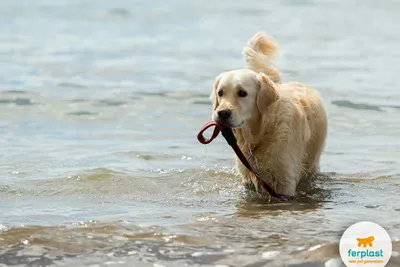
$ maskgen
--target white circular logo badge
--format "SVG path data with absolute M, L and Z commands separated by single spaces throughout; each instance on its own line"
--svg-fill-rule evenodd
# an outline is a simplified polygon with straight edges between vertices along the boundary
M 342 236 L 339 245 L 340 255 L 345 265 L 349 267 L 352 266 L 371 266 L 384 267 L 388 262 L 392 253 L 392 244 L 390 236 L 385 229 L 376 223 L 364 221 L 354 224 L 347 229 Z

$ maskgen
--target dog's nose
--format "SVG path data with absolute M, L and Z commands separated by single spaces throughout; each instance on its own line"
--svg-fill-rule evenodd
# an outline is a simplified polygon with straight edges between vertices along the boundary
M 219 110 L 217 114 L 218 114 L 219 119 L 224 120 L 225 120 L 229 119 L 232 113 L 231 110 L 227 109 L 223 110 Z

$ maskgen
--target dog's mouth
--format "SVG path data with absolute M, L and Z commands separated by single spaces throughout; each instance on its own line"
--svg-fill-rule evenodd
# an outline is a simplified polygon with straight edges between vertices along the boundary
M 226 124 L 233 129 L 238 129 L 243 127 L 245 123 L 245 121 L 240 122 L 239 124 L 235 124 L 231 121 L 217 120 L 215 121 Z
M 212 118 L 214 121 L 228 125 L 230 128 L 234 129 L 238 129 L 243 127 L 246 121 L 244 118 L 238 123 L 239 120 L 232 115 L 226 118 L 218 116 L 218 115 L 215 111 L 212 116 Z
M 238 129 L 243 127 L 245 122 L 246 121 L 243 121 L 237 125 L 232 125 L 231 123 L 231 128 L 234 129 Z

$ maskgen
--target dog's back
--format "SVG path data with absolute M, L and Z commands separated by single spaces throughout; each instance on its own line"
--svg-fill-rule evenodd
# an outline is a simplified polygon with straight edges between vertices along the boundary
M 319 160 L 324 148 L 327 131 L 327 117 L 322 100 L 318 92 L 314 88 L 298 82 L 288 82 L 288 83 L 279 84 L 281 95 L 292 99 L 291 103 L 292 103 L 302 109 L 306 116 L 306 122 L 307 126 L 303 129 L 308 129 L 308 133 L 304 134 L 309 138 L 306 138 L 306 156 L 304 159 L 304 168 L 310 173 L 315 173 L 319 171 Z
M 296 82 L 281 83 L 279 72 L 276 68 L 273 60 L 275 59 L 278 50 L 278 46 L 272 38 L 262 33 L 256 33 L 248 42 L 246 47 L 243 50 L 243 55 L 246 63 L 246 67 L 255 71 L 264 73 L 269 76 L 272 81 L 276 83 L 279 88 L 282 96 L 289 97 L 295 100 L 291 103 L 299 103 L 299 107 L 303 109 L 307 117 L 308 127 L 304 127 L 310 131 L 304 135 L 308 136 L 306 144 L 306 157 L 304 160 L 304 168 L 308 171 L 312 173 L 319 171 L 319 160 L 324 148 L 327 131 L 327 119 L 326 114 L 322 100 L 316 90 L 304 84 Z

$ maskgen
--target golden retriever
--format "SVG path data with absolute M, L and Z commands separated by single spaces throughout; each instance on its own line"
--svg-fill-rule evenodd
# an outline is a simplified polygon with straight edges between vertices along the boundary
M 271 38 L 262 33 L 257 33 L 249 41 L 247 45 L 243 50 L 243 55 L 247 65 L 244 69 L 231 70 L 221 73 L 215 80 L 212 92 L 210 97 L 213 102 L 212 120 L 227 123 L 232 127 L 240 148 L 249 159 L 250 164 L 256 166 L 259 176 L 266 182 L 279 194 L 294 196 L 299 182 L 301 178 L 318 172 L 320 159 L 324 146 L 327 133 L 327 117 L 322 100 L 318 92 L 309 86 L 296 82 L 281 83 L 279 73 L 272 63 L 278 47 Z M 260 188 L 255 178 L 251 173 L 236 157 L 236 165 L 245 185 L 253 185 L 258 192 Z

